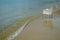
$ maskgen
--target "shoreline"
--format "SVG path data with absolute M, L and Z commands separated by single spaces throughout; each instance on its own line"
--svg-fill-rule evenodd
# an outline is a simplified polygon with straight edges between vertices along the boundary
M 12 35 L 26 23 L 26 26 L 25 27 L 32 21 L 35 19 L 39 18 L 41 16 L 43 15 L 41 13 L 36 14 L 27 18 L 25 18 L 21 20 L 19 19 L 16 21 L 16 23 L 12 24 L 11 25 L 8 25 L 8 28 L 4 30 L 4 32 L 1 33 L 0 35 L 0 38 L 1 40 L 6 40 L 7 36 L 9 39 L 10 35 Z M 55 12 L 60 13 L 59 11 L 60 11 L 59 9 L 58 11 Z M 28 22 L 27 21 L 28 21 Z M 27 22 L 27 23 L 26 22 Z M 24 29 L 24 28 L 23 28 Z
M 59 40 L 60 38 L 59 39 L 60 35 L 60 18 L 58 18 L 58 17 L 54 15 L 53 19 L 51 20 L 44 20 L 41 18 L 39 18 L 33 21 L 27 25 L 21 34 L 17 36 L 14 40 Z M 57 18 L 54 18 L 55 17 Z
M 16 29 L 17 31 L 19 27 L 20 29 L 27 21 L 29 22 L 25 25 L 27 25 L 32 21 L 35 19 L 40 17 L 41 15 L 42 14 L 38 14 L 24 19 L 23 20 L 19 20 L 16 24 L 9 25 L 11 26 L 7 28 L 9 29 L 4 30 L 6 31 L 2 33 L 4 34 L 0 34 L 1 38 L 1 40 L 4 40 L 8 37 L 16 32 Z M 14 29 L 14 30 L 13 31 L 13 29 Z

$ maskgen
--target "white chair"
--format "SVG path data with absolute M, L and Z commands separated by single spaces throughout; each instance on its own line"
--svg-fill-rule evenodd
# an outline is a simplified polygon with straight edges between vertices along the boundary
M 53 8 L 48 8 L 50 9 L 44 9 L 42 15 L 43 13 L 43 18 L 47 19 L 46 18 L 48 19 L 53 18 Z

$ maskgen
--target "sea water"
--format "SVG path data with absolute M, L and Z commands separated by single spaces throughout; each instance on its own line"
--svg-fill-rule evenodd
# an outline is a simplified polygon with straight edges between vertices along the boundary
M 50 7 L 54 4 L 54 0 L 0 0 L 0 28 L 4 28 L 4 25 L 6 25 L 10 23 L 15 22 L 16 19 L 20 19 L 26 17 L 36 14 L 45 8 Z

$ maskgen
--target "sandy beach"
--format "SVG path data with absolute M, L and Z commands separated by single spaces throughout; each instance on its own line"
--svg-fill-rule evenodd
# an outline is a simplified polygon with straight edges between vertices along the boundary
M 27 25 L 21 34 L 14 39 L 15 40 L 60 40 L 60 18 L 59 18 L 55 16 L 52 17 L 54 18 L 47 20 L 43 20 L 41 16 L 40 18 L 34 20 Z

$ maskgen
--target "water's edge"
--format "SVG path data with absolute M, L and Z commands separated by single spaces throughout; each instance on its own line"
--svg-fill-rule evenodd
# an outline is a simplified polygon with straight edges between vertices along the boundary
M 9 26 L 11 27 L 9 27 L 3 31 L 0 35 L 1 38 L 0 39 L 3 40 L 4 40 L 8 37 L 9 39 L 10 35 L 12 35 L 17 31 L 23 26 L 25 25 L 25 27 L 27 25 L 33 20 L 40 17 L 41 16 L 40 12 L 39 14 L 26 18 L 25 18 L 21 20 L 19 20 L 15 23 L 11 25 L 7 25 Z M 27 23 L 27 21 L 28 21 L 28 22 Z M 26 22 L 26 25 L 25 24 Z

